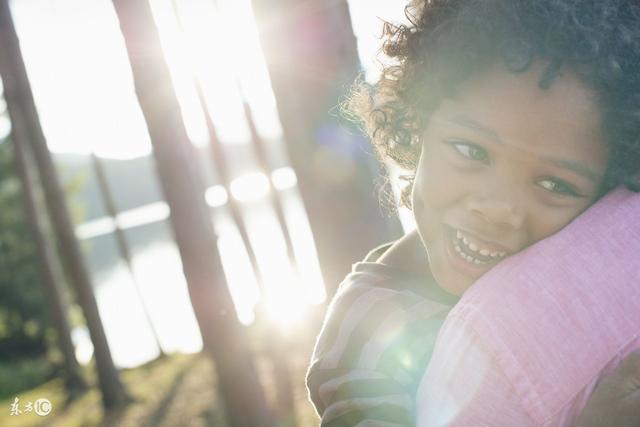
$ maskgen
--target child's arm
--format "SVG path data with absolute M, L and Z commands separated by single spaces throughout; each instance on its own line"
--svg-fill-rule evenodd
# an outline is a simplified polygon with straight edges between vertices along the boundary
M 315 348 L 307 378 L 310 397 L 322 419 L 322 425 L 352 426 L 363 420 L 392 423 L 388 425 L 415 425 L 414 414 L 415 390 L 427 364 L 436 334 L 450 306 L 428 300 L 410 290 L 393 288 L 393 281 L 386 277 L 356 272 L 346 278 L 330 306 Z

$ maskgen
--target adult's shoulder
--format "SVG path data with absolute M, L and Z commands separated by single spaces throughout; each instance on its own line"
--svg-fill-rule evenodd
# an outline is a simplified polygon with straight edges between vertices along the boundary
M 423 381 L 442 372 L 452 372 L 450 363 L 436 355 L 456 354 L 456 342 L 466 342 L 468 355 L 476 349 L 492 369 L 487 378 L 495 377 L 499 387 L 508 387 L 534 425 L 568 425 L 581 409 L 599 377 L 616 366 L 621 358 L 640 345 L 640 282 L 640 223 L 636 220 L 640 215 L 640 195 L 623 190 L 617 190 L 600 201 L 560 232 L 505 261 L 484 276 L 466 292 L 443 326 L 432 362 Z M 484 393 L 497 385 L 483 379 L 475 390 L 465 391 L 468 404 L 472 407 L 496 394 Z M 473 357 L 462 357 L 455 368 L 465 370 L 465 364 L 474 364 Z M 487 401 L 480 405 L 500 411 L 500 402 Z M 418 399 L 430 399 L 426 391 Z M 466 411 L 463 407 L 458 409 L 461 415 Z

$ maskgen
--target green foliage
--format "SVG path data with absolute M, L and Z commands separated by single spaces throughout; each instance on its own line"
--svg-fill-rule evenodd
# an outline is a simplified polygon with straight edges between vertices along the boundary
M 0 361 L 0 399 L 7 398 L 25 390 L 35 387 L 52 378 L 55 373 L 55 369 L 45 357 L 39 358 L 32 358 L 10 361 Z
M 22 189 L 14 167 L 11 146 L 7 143 L 0 143 L 0 362 L 13 360 L 26 357 L 40 357 L 46 354 L 46 335 L 50 327 L 47 306 L 47 300 L 39 274 L 36 248 L 24 212 L 24 206 L 22 198 Z

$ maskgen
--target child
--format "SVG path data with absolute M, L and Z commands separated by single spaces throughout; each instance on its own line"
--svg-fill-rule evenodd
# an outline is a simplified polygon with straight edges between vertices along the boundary
M 396 59 L 373 88 L 359 83 L 351 98 L 349 109 L 362 120 L 382 160 L 390 159 L 413 173 L 403 201 L 412 208 L 418 231 L 372 253 L 348 275 L 331 304 L 315 348 L 307 378 L 311 398 L 325 425 L 355 425 L 362 420 L 413 426 L 415 391 L 427 365 L 439 327 L 459 296 L 498 262 L 559 231 L 609 190 L 621 184 L 636 191 L 640 160 L 640 7 L 631 1 L 609 0 L 435 0 L 413 2 L 407 9 L 410 26 L 385 26 L 385 53 Z

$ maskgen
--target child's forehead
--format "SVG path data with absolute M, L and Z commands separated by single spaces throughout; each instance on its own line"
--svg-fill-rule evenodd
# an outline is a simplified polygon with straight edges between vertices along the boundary
M 540 88 L 540 79 L 544 72 L 546 64 L 542 61 L 536 61 L 525 72 L 515 73 L 500 65 L 492 66 L 461 83 L 453 96 L 444 99 L 437 110 L 451 114 L 465 113 L 482 116 L 488 115 L 514 119 L 524 115 L 526 119 L 534 120 L 541 117 L 550 123 L 562 124 L 574 126 L 581 123 L 590 127 L 600 128 L 602 116 L 594 91 L 581 80 L 575 72 L 563 67 L 548 88 Z
M 587 110 L 596 108 L 596 98 L 595 93 L 577 74 L 567 67 L 561 67 L 557 75 L 551 82 L 549 86 L 543 88 L 540 83 L 548 65 L 547 61 L 539 60 L 533 62 L 527 69 L 521 72 L 513 72 L 509 70 L 502 64 L 493 65 L 481 71 L 459 84 L 452 99 L 458 101 L 473 98 L 483 98 L 487 104 L 508 100 L 516 103 L 525 104 L 533 102 L 542 102 L 550 100 L 560 108 L 567 110 Z
M 527 151 L 564 153 L 571 157 L 580 157 L 589 162 L 599 160 L 607 150 L 601 124 L 601 114 L 591 90 L 570 70 L 563 71 L 547 89 L 540 88 L 538 82 L 543 68 L 541 63 L 522 73 L 513 73 L 497 67 L 473 78 L 459 87 L 455 97 L 444 99 L 431 117 L 429 128 L 433 125 L 452 129 L 456 132 L 472 133 L 476 136 L 501 142 L 506 142 L 513 147 L 521 147 Z

